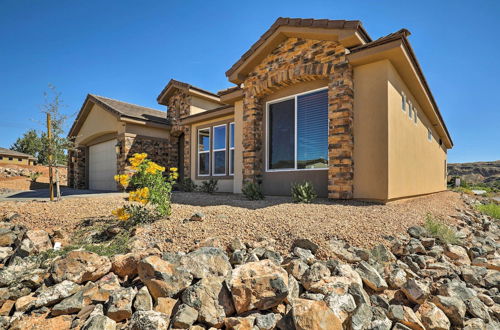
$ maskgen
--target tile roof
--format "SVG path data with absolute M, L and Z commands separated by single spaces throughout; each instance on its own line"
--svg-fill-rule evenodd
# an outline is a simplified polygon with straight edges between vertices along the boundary
M 24 153 L 19 152 L 4 148 L 0 147 L 0 155 L 4 155 L 16 157 L 24 157 L 32 159 L 36 159 L 34 156 Z
M 165 111 L 158 110 L 137 105 L 105 97 L 89 94 L 89 98 L 108 109 L 109 110 L 114 112 L 119 115 L 142 120 L 164 124 L 168 124 L 167 115 Z

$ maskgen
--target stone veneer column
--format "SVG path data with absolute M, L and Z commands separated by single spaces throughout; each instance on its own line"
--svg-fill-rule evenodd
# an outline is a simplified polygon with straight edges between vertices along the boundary
M 74 175 L 73 183 L 73 187 L 77 189 L 87 189 L 86 170 L 86 157 L 87 147 L 77 147 L 74 152 L 75 162 L 73 169 Z
M 248 89 L 244 90 L 243 109 L 243 151 L 242 155 L 243 161 L 243 183 L 252 182 L 257 183 L 262 178 L 263 162 L 262 158 L 263 128 L 263 106 L 261 101 Z
M 329 86 L 328 99 L 329 97 L 329 111 L 328 118 L 329 122 L 328 155 L 329 159 L 328 182 L 328 197 L 334 199 L 353 199 L 353 177 L 354 173 L 353 160 L 353 148 L 354 144 L 353 127 L 353 105 L 354 99 L 352 69 L 349 64 L 346 62 L 336 65 Z

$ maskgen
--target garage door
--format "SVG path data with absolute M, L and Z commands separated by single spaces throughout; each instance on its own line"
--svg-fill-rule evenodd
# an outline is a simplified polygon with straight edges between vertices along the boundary
M 117 161 L 115 147 L 117 140 L 106 141 L 89 147 L 89 188 L 93 190 L 117 190 L 116 183 L 113 178 L 117 171 Z

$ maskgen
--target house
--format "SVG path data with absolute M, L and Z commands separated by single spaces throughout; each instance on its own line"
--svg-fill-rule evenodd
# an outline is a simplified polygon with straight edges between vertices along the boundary
M 172 79 L 157 97 L 158 103 L 167 107 L 166 112 L 127 105 L 122 102 L 88 96 L 72 130 L 77 139 L 78 153 L 72 156 L 74 171 L 70 171 L 70 182 L 87 187 L 97 179 L 105 161 L 111 164 L 106 177 L 113 173 L 125 171 L 125 159 L 134 151 L 145 151 L 163 165 L 180 167 L 182 177 L 189 177 L 196 183 L 213 178 L 218 179 L 219 191 L 240 193 L 245 182 L 261 183 L 264 195 L 289 195 L 292 182 L 311 181 L 320 196 L 336 199 L 355 199 L 387 201 L 446 190 L 447 151 L 453 143 L 424 75 L 408 40 L 409 32 L 403 29 L 373 41 L 359 21 L 279 18 L 225 74 L 234 87 L 214 93 Z M 99 147 L 109 150 L 108 161 L 97 155 Z M 105 123 L 104 116 L 114 117 L 115 127 Z M 147 111 L 156 114 L 156 121 L 144 116 Z M 129 107 L 129 113 L 122 113 L 119 105 Z M 87 124 L 93 117 L 100 125 Z M 110 155 L 114 146 L 116 155 Z
M 0 147 L 0 164 L 5 164 L 28 165 L 35 165 L 37 160 L 36 158 L 31 155 L 11 150 L 3 148 Z

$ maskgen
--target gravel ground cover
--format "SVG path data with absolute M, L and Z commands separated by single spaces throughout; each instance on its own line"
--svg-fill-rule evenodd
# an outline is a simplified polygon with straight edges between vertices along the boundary
M 282 252 L 288 252 L 295 238 L 308 238 L 320 243 L 322 252 L 328 254 L 328 240 L 335 237 L 341 238 L 356 246 L 369 248 L 385 241 L 383 236 L 402 234 L 410 226 L 423 224 L 427 213 L 442 217 L 445 222 L 454 223 L 453 215 L 457 214 L 457 208 L 463 208 L 463 204 L 458 193 L 450 191 L 381 205 L 355 201 L 343 202 L 320 199 L 312 204 L 292 204 L 289 197 L 269 197 L 261 201 L 248 201 L 242 196 L 226 194 L 181 193 L 177 191 L 174 195 L 173 212 L 171 217 L 146 226 L 140 232 L 139 236 L 152 245 L 156 244 L 164 251 L 190 250 L 205 239 L 217 238 L 223 245 L 237 237 L 245 241 L 257 240 L 263 237 L 276 240 L 275 246 Z M 75 230 L 77 225 L 86 219 L 110 218 L 110 211 L 124 204 L 124 198 L 116 195 L 108 196 L 68 199 L 56 203 L 44 202 L 0 202 L 0 216 L 14 211 L 20 215 L 14 221 L 22 224 L 31 229 L 44 229 L 49 231 L 54 228 L 61 228 L 69 232 Z M 186 221 L 194 212 L 202 212 L 204 216 L 203 222 Z

